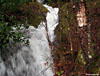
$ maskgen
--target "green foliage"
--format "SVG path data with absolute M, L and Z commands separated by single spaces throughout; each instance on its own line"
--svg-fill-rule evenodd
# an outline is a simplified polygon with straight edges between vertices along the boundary
M 81 47 L 78 53 L 78 56 L 77 57 L 80 64 L 81 66 L 81 64 L 84 65 L 86 64 L 86 62 L 83 56 L 82 50 Z
M 11 16 L 9 17 L 9 21 L 5 21 L 5 18 L 3 17 L 3 14 L 0 19 L 2 20 L 0 21 L 0 47 L 4 47 L 7 46 L 7 43 L 9 43 L 9 41 L 10 39 L 13 40 L 16 44 L 17 42 L 29 43 L 27 42 L 27 39 L 26 40 L 22 33 L 21 33 L 21 30 L 23 30 L 23 28 L 22 27 L 27 27 L 27 25 L 26 24 L 24 24 L 21 22 L 16 20 L 13 16 Z M 10 22 L 10 21 L 13 21 L 13 22 Z M 24 25 L 22 26 L 22 24 Z M 14 20 L 14 21 L 13 20 Z
M 26 21 L 27 17 L 26 19 L 25 16 L 23 21 L 22 21 L 16 16 L 15 16 L 12 14 L 17 12 L 15 11 L 19 11 L 19 6 L 23 4 L 32 1 L 30 0 L 0 0 L 0 48 L 2 48 L 6 47 L 9 42 L 9 40 L 13 40 L 15 43 L 19 42 L 27 44 L 30 42 L 26 39 L 21 31 L 24 29 L 22 28 L 27 28 L 28 26 L 26 23 L 25 25 Z M 20 15 L 19 16 L 20 18 Z
M 15 11 L 18 7 L 18 6 L 28 2 L 31 2 L 33 0 L 0 0 L 0 5 L 4 8 L 8 9 L 13 10 Z
M 45 14 L 49 11 L 43 6 L 41 6 L 43 5 L 37 2 L 33 3 L 35 2 L 32 2 L 32 0 L 0 0 L 0 8 L 1 6 L 0 11 L 0 48 L 7 46 L 7 45 L 9 42 L 9 40 L 13 40 L 15 43 L 19 42 L 27 44 L 29 44 L 29 41 L 26 39 L 21 31 L 23 30 L 22 27 L 25 28 L 29 27 L 28 26 L 26 23 L 27 21 L 27 23 L 36 27 L 40 24 L 40 22 L 45 20 Z
M 60 71 L 62 72 L 57 72 L 55 73 L 59 76 L 61 76 L 62 73 L 63 75 L 64 71 Z

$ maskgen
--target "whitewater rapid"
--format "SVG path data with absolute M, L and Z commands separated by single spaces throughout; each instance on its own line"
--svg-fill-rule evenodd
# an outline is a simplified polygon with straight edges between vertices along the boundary
M 13 56 L 7 59 L 10 59 L 8 60 L 5 62 L 4 63 L 1 57 L 0 60 L 0 76 L 53 76 L 52 68 L 51 65 L 53 64 L 53 60 L 52 60 L 50 48 L 47 37 L 47 33 L 45 32 L 47 32 L 44 26 L 45 25 L 46 27 L 45 22 L 41 22 L 39 26 L 37 27 L 39 28 L 36 28 L 32 26 L 30 26 L 27 33 L 29 37 L 29 46 L 24 46 L 24 45 L 22 46 L 21 44 L 21 48 L 17 50 L 18 52 Z M 51 42 L 53 42 L 55 37 L 54 32 L 55 29 L 58 24 L 58 13 L 59 9 L 57 8 L 52 8 L 51 6 L 45 5 L 44 5 L 48 10 L 50 12 L 48 12 L 46 17 L 47 23 L 48 34 Z M 11 49 L 12 51 L 14 50 L 12 49 Z

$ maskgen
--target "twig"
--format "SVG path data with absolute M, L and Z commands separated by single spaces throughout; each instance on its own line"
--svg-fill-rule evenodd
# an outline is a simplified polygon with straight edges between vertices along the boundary
M 35 76 L 41 76 L 46 70 L 47 72 L 47 68 L 48 70 L 53 64 L 54 63 L 50 64 L 50 67 L 49 65 L 46 69 L 42 70 L 38 75 Z
M 70 26 L 68 22 L 68 19 L 66 17 L 66 22 L 68 26 L 69 37 L 70 43 L 71 53 L 73 50 L 73 46 L 72 42 L 71 31 Z

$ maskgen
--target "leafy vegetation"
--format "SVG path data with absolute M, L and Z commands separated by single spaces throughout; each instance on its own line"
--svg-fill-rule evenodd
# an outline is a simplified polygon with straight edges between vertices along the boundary
M 36 27 L 40 24 L 41 21 L 45 21 L 45 17 L 47 12 L 47 10 L 44 6 L 43 8 L 43 5 L 37 2 L 35 2 L 31 0 L 0 0 L 0 8 L 1 6 L 0 11 L 0 48 L 6 47 L 9 42 L 9 40 L 11 40 L 15 42 L 15 43 L 19 42 L 23 43 L 28 44 L 29 42 L 24 36 L 22 32 L 22 31 L 25 27 L 26 29 L 28 28 L 28 24 L 32 25 Z
M 30 0 L 0 0 L 0 48 L 6 47 L 9 42 L 9 40 L 13 40 L 15 43 L 20 42 L 27 44 L 28 44 L 28 40 L 24 38 L 26 37 L 23 36 L 23 33 L 21 31 L 24 29 L 22 28 L 27 28 L 28 26 L 26 23 L 27 18 L 25 16 L 22 21 L 21 19 L 19 18 L 23 16 L 18 14 L 20 13 L 19 6 L 20 6 L 25 3 L 30 2 L 32 1 Z

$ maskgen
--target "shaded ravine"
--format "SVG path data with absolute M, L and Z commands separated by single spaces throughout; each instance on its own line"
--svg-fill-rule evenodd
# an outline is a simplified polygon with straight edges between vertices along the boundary
M 47 32 L 44 26 L 44 25 L 46 26 L 44 22 L 41 22 L 39 26 L 37 27 L 39 28 L 36 28 L 32 26 L 30 26 L 25 35 L 27 36 L 28 34 L 29 40 L 29 46 L 25 46 L 20 44 L 17 44 L 22 47 L 16 51 L 19 51 L 13 56 L 9 58 L 8 59 L 6 62 L 3 62 L 2 58 L 0 58 L 0 76 L 53 76 L 52 68 L 51 65 L 53 64 L 53 60 L 52 60 L 50 48 L 47 38 L 47 33 L 45 32 Z M 50 11 L 47 14 L 46 21 L 47 19 L 47 24 L 48 34 L 51 42 L 53 42 L 55 37 L 54 35 L 54 31 L 58 23 L 58 10 L 59 12 L 58 8 L 53 8 L 47 5 L 43 5 Z M 14 49 L 15 48 L 11 49 L 13 51 Z

